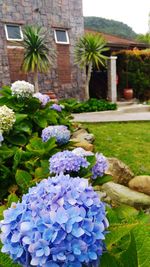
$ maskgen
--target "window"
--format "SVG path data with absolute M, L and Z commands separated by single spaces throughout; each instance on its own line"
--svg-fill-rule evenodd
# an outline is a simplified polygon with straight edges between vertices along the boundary
M 69 40 L 68 33 L 66 30 L 60 30 L 62 29 L 58 30 L 59 29 L 55 30 L 54 31 L 54 35 L 56 43 L 65 44 L 69 44 Z
M 5 31 L 7 40 L 11 40 L 22 41 L 23 39 L 23 34 L 21 28 L 21 26 L 12 24 L 6 24 L 5 27 Z

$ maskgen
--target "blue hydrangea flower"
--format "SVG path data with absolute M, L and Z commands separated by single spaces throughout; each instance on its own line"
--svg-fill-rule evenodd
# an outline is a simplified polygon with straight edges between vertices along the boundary
M 55 137 L 58 144 L 63 145 L 61 144 L 65 144 L 69 142 L 70 136 L 71 135 L 70 132 L 66 126 L 62 125 L 59 125 L 55 126 L 49 126 L 42 130 L 42 135 L 41 135 L 43 142 L 45 142 L 49 140 L 50 138 Z
M 35 93 L 33 96 L 38 99 L 40 100 L 38 101 L 40 101 L 42 106 L 44 107 L 50 100 L 50 97 L 48 95 L 44 94 L 38 92 L 39 93 Z
M 0 132 L 0 147 L 1 145 L 1 144 L 4 139 L 1 131 Z
M 63 111 L 62 110 L 62 107 L 59 105 L 54 103 L 51 107 L 51 109 L 55 110 L 59 112 Z
M 108 168 L 108 162 L 106 158 L 103 154 L 96 153 L 96 164 L 93 166 L 92 171 L 92 179 L 97 179 L 95 178 L 103 176 L 105 172 Z
M 23 266 L 50 267 L 73 267 L 92 266 L 98 266 L 98 261 L 103 252 L 105 235 L 105 230 L 108 226 L 105 209 L 105 204 L 101 202 L 98 195 L 88 183 L 87 179 L 77 178 L 72 178 L 68 175 L 62 175 L 54 177 L 42 181 L 36 186 L 30 189 L 28 193 L 22 197 L 22 203 L 13 203 L 11 207 L 4 212 L 4 218 L 0 224 L 2 248 L 2 252 L 7 254 L 16 262 Z
M 59 152 L 54 155 L 49 159 L 50 167 L 50 172 L 53 173 L 57 174 L 64 173 L 77 172 L 82 168 L 80 167 L 86 168 L 89 166 L 89 162 L 83 157 L 75 154 L 71 151 L 66 150 L 62 152 Z

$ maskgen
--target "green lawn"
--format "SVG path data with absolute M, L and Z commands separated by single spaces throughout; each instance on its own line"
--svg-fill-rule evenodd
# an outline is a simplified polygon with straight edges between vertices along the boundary
M 110 157 L 116 157 L 121 160 L 128 165 L 135 174 L 150 174 L 150 122 L 132 122 L 118 123 L 83 123 L 84 126 L 88 127 L 89 131 L 95 135 L 95 151 L 102 152 L 105 156 Z

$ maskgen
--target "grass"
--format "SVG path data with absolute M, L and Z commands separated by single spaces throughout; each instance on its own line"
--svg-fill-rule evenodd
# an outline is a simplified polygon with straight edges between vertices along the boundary
M 136 175 L 140 175 L 145 174 L 150 175 L 150 122 L 130 122 L 120 123 L 84 123 L 83 125 L 87 127 L 95 136 L 95 140 L 94 144 L 96 149 L 94 150 L 102 153 L 108 157 L 115 157 L 121 160 L 128 165 L 135 174 Z

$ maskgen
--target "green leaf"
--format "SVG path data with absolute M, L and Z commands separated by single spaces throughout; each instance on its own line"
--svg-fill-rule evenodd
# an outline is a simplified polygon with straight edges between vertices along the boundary
M 6 145 L 5 144 L 1 146 L 0 149 L 0 158 L 5 159 L 11 158 L 14 154 L 16 149 L 18 149 L 14 147 L 10 148 Z
M 141 267 L 149 267 L 150 265 L 150 222 L 149 224 L 141 225 L 136 227 L 132 232 L 133 232 L 136 246 L 137 253 L 138 265 L 136 266 Z
M 122 253 L 120 257 L 120 261 L 121 261 L 124 267 L 126 266 L 135 267 L 139 266 L 138 263 L 137 250 L 136 245 L 135 238 L 132 232 L 130 234 L 130 241 L 129 245 L 126 250 Z
M 29 116 L 26 114 L 17 114 L 16 112 L 16 122 L 15 123 L 17 124 L 21 122 L 27 118 Z
M 33 119 L 34 119 L 35 123 L 40 127 L 42 128 L 42 129 L 47 127 L 48 125 L 47 117 L 46 116 L 45 112 L 39 111 L 37 112 L 36 113 Z
M 90 163 L 90 168 L 94 166 L 96 162 L 96 158 L 95 155 L 90 155 L 92 156 L 88 156 L 86 157 L 88 162 Z
M 28 151 L 30 151 L 36 155 L 43 157 L 42 156 L 44 155 L 45 151 L 45 147 L 44 143 L 41 138 L 35 137 L 31 139 L 30 138 L 30 142 L 26 147 Z
M 23 152 L 21 148 L 19 148 L 16 152 L 14 156 L 14 159 L 13 170 L 16 170 L 17 167 L 21 161 L 21 158 L 23 154 Z
M 33 151 L 31 152 L 35 154 L 33 155 L 36 155 L 42 157 L 42 156 L 47 154 L 51 155 L 52 150 L 56 147 L 55 140 L 55 138 L 52 138 L 47 141 L 48 142 L 43 142 L 41 138 L 35 137 L 31 139 L 30 138 L 30 143 L 26 146 L 29 151 Z
M 32 132 L 32 124 L 29 122 L 27 121 L 23 121 L 21 122 L 17 125 L 14 126 L 14 130 L 15 130 L 19 132 L 24 132 L 29 134 L 29 136 Z
M 139 213 L 138 209 L 137 211 L 134 207 L 132 207 L 125 205 L 121 205 L 121 206 L 114 208 L 114 210 L 117 215 L 118 219 L 123 220 L 125 220 L 127 222 L 134 220 L 135 222 L 135 216 L 136 218 Z
M 1 164 L 0 167 L 0 171 L 1 175 L 0 176 L 0 180 L 9 178 L 11 174 L 11 172 L 10 168 L 6 167 L 5 165 Z
M 0 106 L 6 105 L 10 102 L 8 98 L 6 97 L 0 97 Z
M 92 186 L 101 185 L 107 182 L 112 180 L 112 177 L 108 175 L 104 175 L 103 177 L 98 177 L 94 180 L 93 181 L 92 185 L 93 184 L 94 185 Z
M 36 169 L 35 172 L 35 176 L 34 174 L 35 178 L 41 178 L 39 179 L 47 178 L 49 175 L 49 169 L 40 167 Z
M 57 147 L 56 144 L 56 139 L 57 138 L 53 137 L 51 138 L 46 142 L 44 142 L 45 151 L 47 154 L 48 152 L 50 156 L 51 155 L 51 151 L 55 148 Z
M 112 255 L 109 253 L 105 253 L 101 256 L 103 257 L 101 258 L 99 267 L 123 267 L 123 265 L 117 261 L 116 257 Z M 129 265 L 125 266 L 127 267 Z
M 5 96 L 11 96 L 11 90 L 9 86 L 4 85 L 1 90 L 1 94 Z
M 16 202 L 17 203 L 19 199 L 17 195 L 15 193 L 11 193 L 11 195 L 10 193 L 7 199 L 8 202 L 7 203 L 8 207 L 12 206 L 11 205 L 11 203 Z
M 6 140 L 10 142 L 12 144 L 19 146 L 23 146 L 27 143 L 27 139 L 25 135 L 23 134 L 18 134 L 14 135 L 11 135 L 7 136 Z
M 133 229 L 137 226 L 137 223 L 129 224 L 123 224 L 120 223 L 116 224 L 110 225 L 109 229 L 109 233 L 106 236 L 106 241 L 107 249 L 110 250 L 111 250 L 111 249 L 114 245 L 115 244 L 118 242 Z
M 3 205 L 1 206 L 0 207 L 0 220 L 4 219 L 3 218 L 3 211 L 7 209 L 7 207 Z
M 29 184 L 32 179 L 32 177 L 30 173 L 26 171 L 22 170 L 17 170 L 15 177 L 16 181 L 18 185 L 19 186 L 23 189 L 24 189 L 28 188 Z

